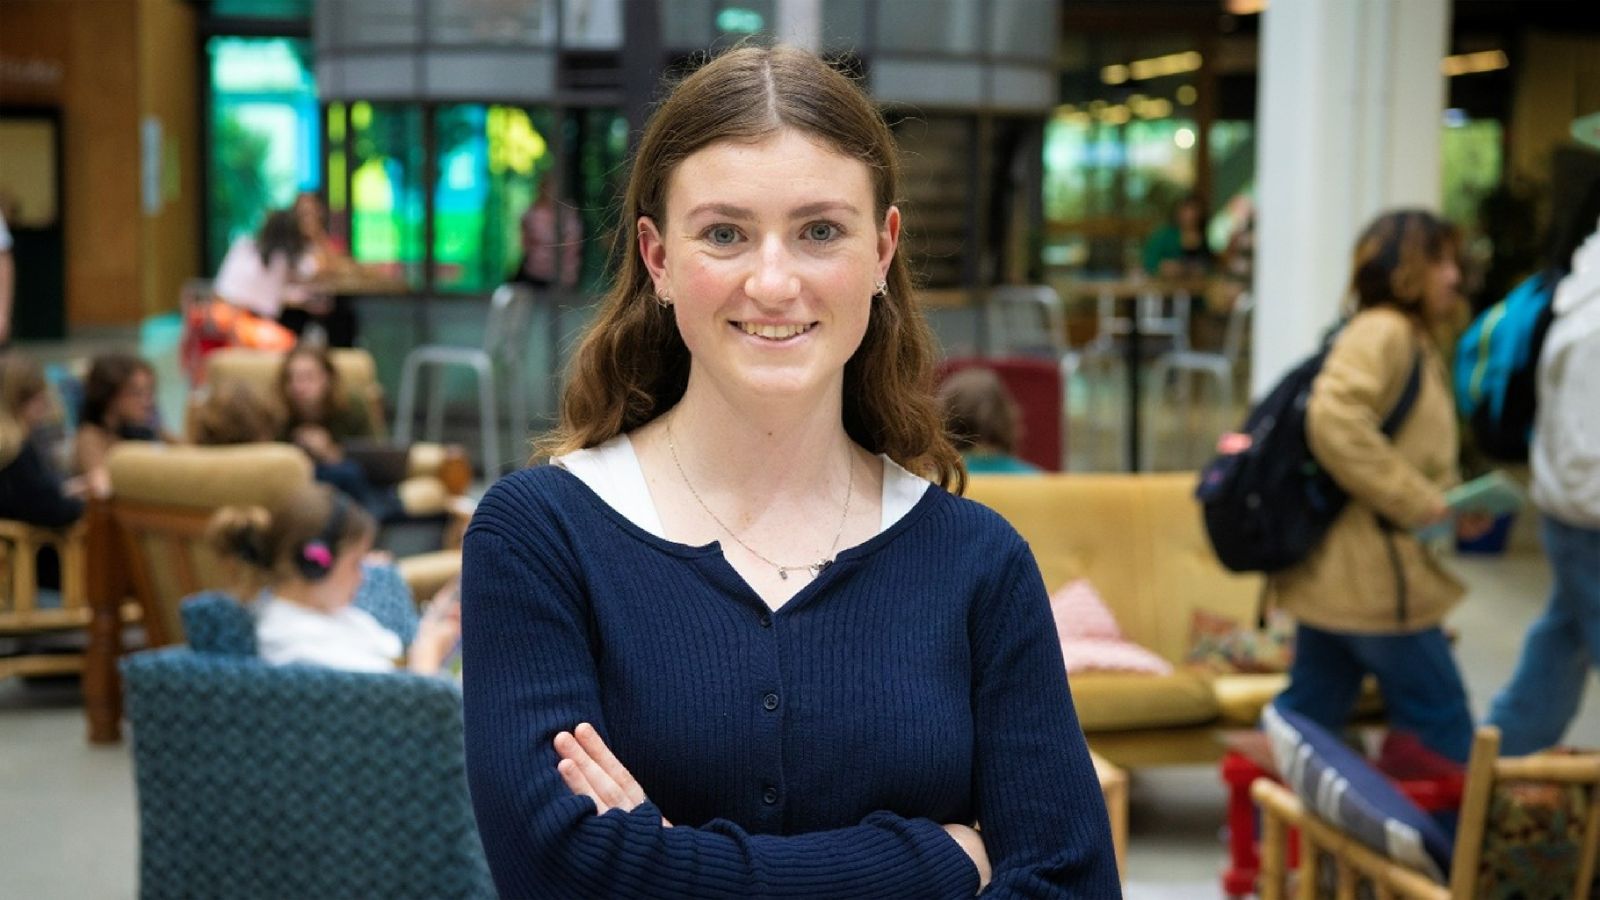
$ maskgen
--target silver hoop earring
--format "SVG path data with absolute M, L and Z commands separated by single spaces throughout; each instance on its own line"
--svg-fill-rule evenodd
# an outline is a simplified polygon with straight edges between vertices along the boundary
M 886 280 L 879 279 L 875 285 L 875 291 L 873 295 L 873 299 L 883 299 L 887 297 L 888 293 Z

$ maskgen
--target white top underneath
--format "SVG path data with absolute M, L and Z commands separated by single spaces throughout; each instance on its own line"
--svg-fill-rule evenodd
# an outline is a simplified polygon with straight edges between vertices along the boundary
M 385 628 L 368 612 L 352 606 L 330 613 L 307 608 L 264 592 L 255 604 L 258 657 L 270 664 L 302 663 L 353 671 L 392 672 L 405 651 L 399 636 Z
M 612 508 L 642 529 L 665 540 L 664 528 L 650 495 L 643 471 L 628 435 L 619 435 L 604 444 L 553 458 L 552 463 L 564 468 L 582 481 Z M 879 532 L 890 527 L 907 513 L 920 500 L 930 483 L 906 470 L 887 456 L 880 453 L 884 469 Z

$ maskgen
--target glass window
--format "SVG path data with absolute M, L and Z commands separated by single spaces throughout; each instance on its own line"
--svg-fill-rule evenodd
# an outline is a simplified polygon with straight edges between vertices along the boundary
M 423 134 L 421 110 L 417 107 L 363 102 L 349 104 L 349 132 L 353 146 L 348 197 L 351 222 L 351 253 L 356 260 L 378 266 L 394 277 L 406 279 L 414 288 L 422 285 L 424 214 Z
M 1500 185 L 1503 162 L 1502 126 L 1498 121 L 1487 119 L 1469 120 L 1452 110 L 1447 113 L 1441 139 L 1441 166 L 1443 213 L 1445 217 L 1460 227 L 1471 230 L 1478 226 L 1479 205 L 1486 196 Z
M 293 38 L 213 37 L 205 44 L 212 99 L 208 111 L 211 136 L 207 178 L 207 271 L 215 271 L 234 238 L 253 233 L 269 210 L 289 205 L 298 191 L 319 189 L 321 180 L 319 113 L 310 62 L 310 41 Z
M 553 116 L 550 110 L 476 104 L 454 104 L 437 107 L 434 119 L 438 164 L 435 187 L 434 283 L 440 290 L 482 293 L 513 276 L 521 257 L 520 218 L 536 198 L 540 185 L 555 166 L 555 154 L 548 138 L 555 133 Z
M 941 54 L 976 55 L 979 49 L 980 17 L 984 11 L 983 5 L 962 0 L 879 0 L 876 34 L 878 49 L 912 53 L 923 52 Z

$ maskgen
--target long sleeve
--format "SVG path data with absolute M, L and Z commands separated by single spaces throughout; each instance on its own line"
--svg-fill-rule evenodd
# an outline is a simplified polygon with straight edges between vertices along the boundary
M 84 512 L 84 501 L 62 494 L 60 479 L 50 469 L 31 442 L 25 442 L 15 460 L 0 472 L 0 516 L 16 519 L 45 527 L 62 527 L 76 522 Z
M 975 679 L 975 778 L 978 815 L 994 878 L 982 897 L 1117 897 L 1120 889 L 1106 810 L 1072 700 L 1042 578 L 1030 553 L 1023 546 L 1009 561 L 1010 576 L 1002 593 L 976 611 L 973 632 Z
M 1404 527 L 1420 526 L 1443 501 L 1440 487 L 1406 458 L 1399 447 L 1382 433 L 1381 425 L 1400 395 L 1420 352 L 1410 325 L 1400 314 L 1384 311 L 1357 315 L 1336 340 L 1313 387 L 1306 418 L 1307 440 L 1313 455 L 1346 492 L 1384 517 Z M 1417 404 L 1400 434 L 1412 425 L 1430 387 L 1426 370 Z M 1423 438 L 1450 443 L 1453 454 L 1454 435 L 1428 435 Z
M 610 740 L 602 709 L 594 613 L 576 561 L 560 527 L 514 508 L 523 497 L 502 483 L 482 503 L 465 540 L 463 566 L 464 703 L 468 777 L 479 829 L 497 887 L 504 897 L 665 897 L 728 898 L 773 897 L 971 897 L 977 889 L 977 872 L 960 847 L 933 821 L 873 812 L 855 826 L 790 836 L 753 833 L 727 820 L 714 820 L 699 827 L 662 827 L 660 811 L 649 802 L 631 811 L 596 815 L 591 800 L 572 796 L 557 774 L 553 735 L 587 720 Z

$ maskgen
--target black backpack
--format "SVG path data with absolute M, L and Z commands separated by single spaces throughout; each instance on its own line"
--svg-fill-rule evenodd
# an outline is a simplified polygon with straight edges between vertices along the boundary
M 1309 449 L 1305 429 L 1306 409 L 1314 380 L 1323 366 L 1332 341 L 1289 372 L 1249 414 L 1241 430 L 1251 440 L 1246 448 L 1220 454 L 1202 470 L 1196 494 L 1201 504 L 1209 540 L 1222 564 L 1235 572 L 1275 572 L 1300 562 L 1317 546 L 1349 498 L 1319 464 Z M 1383 434 L 1392 439 L 1411 411 L 1420 389 L 1422 360 L 1419 354 L 1399 401 L 1382 424 Z

